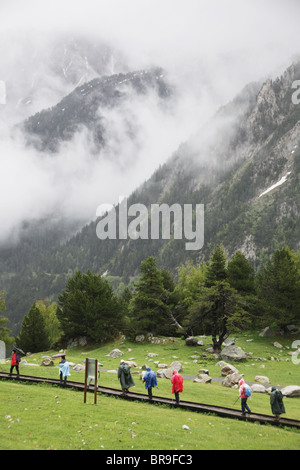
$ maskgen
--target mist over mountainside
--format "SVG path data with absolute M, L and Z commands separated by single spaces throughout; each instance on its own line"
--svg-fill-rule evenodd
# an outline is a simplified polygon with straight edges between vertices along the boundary
M 86 130 L 91 135 L 91 148 L 95 155 L 99 154 L 101 148 L 109 143 L 111 131 L 111 122 L 109 122 L 109 115 L 114 109 L 123 121 L 124 131 L 129 134 L 132 141 L 140 135 L 137 128 L 138 123 L 133 119 L 135 102 L 140 96 L 145 97 L 151 93 L 153 99 L 167 99 L 171 93 L 171 88 L 163 79 L 164 75 L 163 70 L 159 68 L 149 70 L 138 71 L 125 74 L 121 73 L 116 75 L 105 76 L 86 82 L 78 87 L 55 106 L 48 110 L 42 111 L 27 119 L 22 126 L 27 140 L 41 151 L 57 152 L 64 141 L 70 141 L 78 131 Z M 123 110 L 124 104 L 126 109 L 126 116 Z M 130 106 L 133 108 L 130 115 Z M 168 104 L 164 103 L 166 109 Z M 104 153 L 108 153 L 107 148 Z
M 18 331 L 23 317 L 38 298 L 55 300 L 76 269 L 96 271 L 108 276 L 118 290 L 138 273 L 141 260 L 152 254 L 156 256 L 159 264 L 175 273 L 178 265 L 189 258 L 196 262 L 206 259 L 216 243 L 223 242 L 229 255 L 240 248 L 256 267 L 261 266 L 274 248 L 286 243 L 297 249 L 299 224 L 299 136 L 298 132 L 299 108 L 291 103 L 292 83 L 299 78 L 299 26 L 300 5 L 298 0 L 226 0 L 188 0 L 144 0 L 109 0 L 64 1 L 12 0 L 0 4 L 0 163 L 1 171 L 0 200 L 0 291 L 6 290 L 6 315 L 14 332 Z M 205 232 L 203 249 L 196 251 L 185 250 L 185 240 L 100 240 L 97 236 L 97 208 L 106 204 L 117 204 L 121 196 L 128 196 L 128 204 L 144 204 L 147 208 L 156 203 L 205 205 Z
M 25 304 L 29 308 L 36 298 L 55 298 L 64 287 L 67 278 L 77 270 L 98 272 L 107 276 L 114 282 L 115 289 L 126 284 L 139 273 L 140 262 L 148 256 L 156 256 L 158 265 L 166 268 L 176 275 L 177 267 L 189 259 L 198 263 L 207 259 L 217 243 L 224 245 L 229 257 L 238 250 L 242 251 L 257 269 L 262 266 L 275 249 L 286 244 L 299 250 L 300 209 L 300 106 L 292 103 L 293 82 L 300 79 L 300 62 L 292 64 L 278 79 L 247 85 L 235 99 L 219 110 L 211 120 L 187 141 L 181 144 L 165 164 L 161 165 L 146 182 L 139 186 L 128 198 L 128 206 L 137 203 L 150 208 L 151 204 L 204 204 L 205 210 L 204 245 L 201 250 L 189 251 L 185 249 L 185 239 L 155 240 L 148 239 L 98 240 L 96 233 L 98 219 L 87 225 L 72 238 L 63 243 L 58 233 L 46 229 L 40 239 L 48 242 L 36 245 L 36 232 L 30 228 L 22 243 L 13 250 L 1 251 L 1 280 L 7 290 L 7 306 L 10 319 L 16 329 L 21 319 Z

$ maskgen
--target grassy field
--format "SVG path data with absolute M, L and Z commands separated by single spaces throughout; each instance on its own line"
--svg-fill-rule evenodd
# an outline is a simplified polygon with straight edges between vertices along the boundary
M 235 420 L 144 403 L 132 402 L 99 394 L 97 406 L 93 404 L 93 393 L 88 394 L 87 404 L 83 404 L 83 396 L 81 392 L 48 385 L 31 385 L 18 382 L 0 381 L 0 449 L 57 449 L 154 450 L 249 449 L 300 449 L 300 431 Z M 206 337 L 204 347 L 187 347 L 182 340 L 167 341 L 163 344 L 137 344 L 119 341 L 98 347 L 75 348 L 67 351 L 68 361 L 81 364 L 85 357 L 97 358 L 106 369 L 117 369 L 120 359 L 105 356 L 115 347 L 124 352 L 123 359 L 133 359 L 140 366 L 147 364 L 156 370 L 155 360 L 169 364 L 177 358 L 184 366 L 183 375 L 197 375 L 199 368 L 207 368 L 211 377 L 220 377 L 220 368 L 211 357 L 203 359 L 202 352 L 210 343 L 210 339 Z M 273 346 L 275 339 L 262 338 L 250 332 L 235 339 L 236 343 L 246 351 L 253 353 L 247 362 L 235 364 L 248 381 L 254 381 L 255 375 L 267 375 L 273 385 L 299 385 L 299 365 L 293 364 L 289 355 L 292 339 L 276 338 L 283 346 L 282 351 Z M 238 390 L 224 387 L 221 383 L 197 384 L 185 379 L 182 399 L 186 400 L 232 407 L 238 395 Z M 20 366 L 23 374 L 58 378 L 58 360 L 56 358 L 54 367 Z M 271 414 L 268 394 L 255 393 L 251 396 L 250 407 L 254 412 Z M 286 417 L 300 419 L 300 398 L 285 398 Z M 100 385 L 121 388 L 114 372 L 101 372 Z M 158 379 L 158 389 L 153 390 L 156 396 L 171 396 L 170 380 Z M 43 356 L 55 354 L 56 350 L 27 357 L 28 363 L 40 364 Z M 135 386 L 132 390 L 143 393 L 145 389 L 140 375 L 134 373 Z M 70 380 L 84 382 L 84 372 L 71 371 Z M 159 355 L 149 361 L 148 352 L 153 352 Z M 0 370 L 9 371 L 8 363 L 0 366 Z M 198 353 L 199 357 L 196 364 L 192 357 Z M 239 409 L 240 405 L 238 401 L 234 408 Z M 182 429 L 185 424 L 190 429 Z

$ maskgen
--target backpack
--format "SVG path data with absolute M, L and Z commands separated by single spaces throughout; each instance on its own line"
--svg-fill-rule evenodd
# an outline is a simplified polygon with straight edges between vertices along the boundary
M 245 384 L 244 387 L 244 394 L 247 398 L 250 397 L 251 397 L 251 389 L 249 385 L 247 384 Z

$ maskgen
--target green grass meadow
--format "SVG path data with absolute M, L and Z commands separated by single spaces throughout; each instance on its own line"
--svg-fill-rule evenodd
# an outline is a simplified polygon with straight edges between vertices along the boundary
M 46 384 L 32 384 L 15 381 L 0 380 L 0 450 L 115 450 L 175 450 L 183 452 L 189 450 L 297 450 L 300 446 L 300 432 L 294 429 L 248 422 L 174 408 L 163 405 L 135 402 L 98 393 L 97 404 L 94 406 L 94 393 L 87 393 L 87 404 L 83 403 L 83 393 L 75 390 Z M 124 352 L 123 359 L 132 359 L 140 366 L 147 363 L 156 371 L 155 359 L 169 364 L 177 358 L 183 365 L 182 375 L 197 375 L 199 368 L 208 368 L 210 377 L 221 377 L 220 368 L 212 357 L 202 358 L 203 349 L 210 344 L 210 339 L 206 337 L 204 347 L 186 347 L 182 339 L 168 340 L 163 344 L 140 344 L 118 341 L 106 345 L 71 349 L 67 353 L 67 360 L 79 364 L 87 357 L 97 358 L 105 369 L 117 369 L 120 359 L 105 356 L 115 347 Z M 250 332 L 236 339 L 236 344 L 253 353 L 245 363 L 234 363 L 247 381 L 254 381 L 255 375 L 267 375 L 272 385 L 300 385 L 300 365 L 293 364 L 289 353 L 293 339 L 276 338 L 283 346 L 281 351 L 273 346 L 274 338 L 262 338 Z M 239 391 L 224 386 L 220 383 L 198 384 L 190 380 L 184 380 L 184 390 L 181 397 L 186 400 L 241 409 L 239 401 L 234 405 Z M 58 359 L 54 359 L 56 365 L 49 367 L 25 365 L 20 367 L 21 374 L 58 378 Z M 253 412 L 271 414 L 269 394 L 253 393 L 249 405 Z M 300 398 L 285 398 L 286 417 L 300 420 Z M 100 371 L 100 385 L 120 388 L 116 373 Z M 158 379 L 158 389 L 154 389 L 154 396 L 172 397 L 170 380 Z M 27 362 L 40 364 L 43 356 L 52 355 L 58 351 L 50 351 L 26 357 Z M 146 393 L 140 375 L 134 373 L 135 386 L 132 391 Z M 70 381 L 84 382 L 84 372 L 71 371 Z M 0 365 L 0 370 L 9 371 L 9 363 Z M 149 361 L 148 352 L 153 352 L 159 355 Z M 200 355 L 196 364 L 192 355 Z

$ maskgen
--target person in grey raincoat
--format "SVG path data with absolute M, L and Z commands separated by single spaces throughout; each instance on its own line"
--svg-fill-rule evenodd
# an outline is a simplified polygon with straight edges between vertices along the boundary
M 121 386 L 123 393 L 123 394 L 127 393 L 129 388 L 133 386 L 135 386 L 135 384 L 131 375 L 130 368 L 124 361 L 125 360 L 121 360 L 120 365 L 118 369 L 118 378 L 120 381 Z
M 280 415 L 284 413 L 285 413 L 285 408 L 283 402 L 283 396 L 281 391 L 277 390 L 275 386 L 272 386 L 270 398 L 270 401 L 272 412 L 275 416 L 275 419 L 278 420 L 280 419 Z
M 147 389 L 148 393 L 149 399 L 152 400 L 152 388 L 156 386 L 157 386 L 157 380 L 156 373 L 153 371 L 152 371 L 150 367 L 146 367 L 146 372 L 143 378 L 143 383 L 145 383 L 145 388 Z

